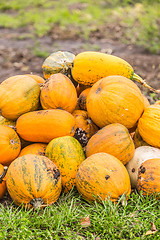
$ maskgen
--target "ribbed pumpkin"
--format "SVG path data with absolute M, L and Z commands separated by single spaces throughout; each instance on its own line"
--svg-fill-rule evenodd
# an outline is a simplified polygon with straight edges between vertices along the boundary
M 152 158 L 154 159 L 150 159 L 141 164 L 140 168 L 139 166 L 138 175 L 137 188 L 139 192 L 142 191 L 142 193 L 144 196 L 158 194 L 160 193 L 160 158 Z M 160 194 L 159 197 L 160 199 Z
M 31 144 L 23 148 L 20 153 L 18 157 L 28 154 L 32 154 L 44 156 L 45 155 L 45 151 L 47 146 L 47 144 L 43 143 L 34 143 L 32 144 Z
M 85 110 L 86 112 L 87 109 L 86 104 L 86 100 L 89 92 L 91 88 L 86 88 L 88 89 L 83 90 L 79 96 L 78 102 L 81 110 Z
M 76 177 L 76 185 L 79 192 L 85 198 L 90 201 L 98 199 L 103 200 L 109 199 L 114 202 L 118 200 L 123 194 L 127 197 L 131 191 L 130 179 L 127 171 L 125 167 L 118 159 L 111 155 L 106 153 L 96 153 L 89 157 L 84 161 L 81 164 L 77 172 Z
M 125 164 L 133 157 L 135 150 L 134 144 L 132 139 L 126 127 L 121 124 L 117 123 L 112 124 L 108 125 L 107 126 L 101 129 L 90 138 L 86 147 L 86 156 L 88 157 L 95 153 L 104 152 L 112 155 L 119 159 L 123 164 Z
M 146 142 L 150 145 L 156 147 L 160 147 L 160 105 L 159 105 L 153 104 L 155 105 L 150 105 L 150 106 L 146 108 L 143 114 L 139 120 L 138 123 L 138 129 L 139 133 L 145 142 Z
M 0 163 L 8 166 L 19 154 L 21 147 L 20 139 L 19 138 L 16 132 L 11 128 L 7 126 L 0 125 Z
M 85 155 L 81 145 L 80 144 L 76 139 L 70 136 L 63 136 L 65 137 L 56 138 L 51 141 L 47 146 L 45 155 L 54 162 L 59 169 L 62 179 L 62 184 L 64 189 L 64 193 L 70 191 L 75 184 L 75 177 L 79 166 L 85 159 Z
M 71 113 L 75 109 L 77 102 L 77 95 L 76 88 L 68 77 L 61 73 L 57 73 L 57 74 L 52 75 L 48 80 L 43 86 L 41 90 L 40 99 L 41 104 L 44 110 L 45 109 L 55 109 L 57 108 L 65 110 Z
M 0 199 L 3 197 L 7 190 L 6 183 L 6 173 L 8 169 L 8 167 L 6 166 L 2 166 L 4 165 L 0 164 Z
M 101 128 L 111 123 L 120 123 L 127 127 L 127 128 L 131 128 L 135 126 L 137 121 L 141 116 L 144 110 L 144 101 L 143 96 L 140 90 L 136 84 L 130 80 L 122 76 L 110 76 L 100 80 L 93 85 L 87 97 L 87 103 L 86 101 L 87 109 L 88 113 L 91 118 L 95 124 Z
M 48 110 L 45 110 L 35 111 L 24 114 L 18 118 L 16 125 L 17 131 L 21 138 L 28 141 L 35 142 L 41 142 L 46 143 L 50 142 L 53 138 L 69 135 L 73 136 L 75 131 L 75 120 L 74 116 L 70 113 L 64 110 L 58 109 L 52 109 Z
M 15 204 L 19 205 L 23 204 L 25 206 L 31 207 L 38 208 L 44 205 L 48 205 L 52 204 L 57 201 L 61 192 L 62 185 L 61 178 L 59 170 L 55 164 L 45 156 L 41 156 L 29 154 L 17 158 L 12 162 L 8 169 L 6 177 L 6 182 L 8 191 Z
M 38 83 L 32 78 L 28 76 L 24 75 L 17 75 L 9 78 L 3 81 L 0 85 L 0 109 L 2 113 L 3 116 L 7 118 L 12 120 L 16 120 L 18 117 L 24 113 L 31 111 L 37 110 L 39 103 L 40 87 Z
M 83 132 L 84 130 L 88 139 L 98 131 L 99 129 L 93 122 L 89 117 L 87 111 L 81 110 L 75 110 L 72 114 L 75 118 L 76 122 L 75 127 L 76 129 L 79 128 L 83 130 Z

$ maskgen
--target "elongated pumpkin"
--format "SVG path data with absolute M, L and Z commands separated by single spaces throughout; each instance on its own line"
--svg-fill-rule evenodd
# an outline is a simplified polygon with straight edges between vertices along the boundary
M 134 144 L 132 139 L 126 127 L 121 124 L 117 123 L 115 123 L 106 126 L 95 133 L 89 140 L 86 147 L 86 156 L 88 157 L 95 153 L 104 152 L 112 155 L 119 159 L 123 164 L 125 164 L 133 157 L 135 150 Z
M 41 156 L 30 154 L 16 158 L 9 167 L 7 172 L 6 179 L 7 188 L 10 195 L 17 206 L 22 204 L 25 206 L 37 208 L 41 207 L 43 205 L 49 205 L 54 203 L 58 199 L 61 192 L 62 186 L 61 178 L 59 170 L 55 164 L 45 156 Z
M 0 125 L 0 163 L 7 166 L 18 156 L 21 149 L 21 145 L 19 137 L 15 131 L 11 128 L 7 126 Z
M 127 127 L 128 129 L 134 127 L 141 116 L 144 110 L 144 101 L 143 96 L 140 90 L 136 84 L 130 80 L 125 77 L 121 76 L 108 76 L 110 77 L 103 78 L 94 84 L 91 88 L 88 94 L 86 104 L 88 113 L 91 118 L 95 124 L 101 128 L 109 124 L 114 123 L 120 123 Z
M 3 116 L 11 120 L 15 120 L 21 115 L 27 112 L 37 110 L 39 103 L 40 87 L 38 83 L 32 78 L 28 76 L 24 75 L 17 75 L 4 80 L 0 85 L 0 110 Z
M 53 138 L 69 135 L 69 136 L 73 136 L 75 131 L 75 120 L 74 116 L 70 113 L 64 110 L 58 109 L 52 109 L 48 110 L 45 110 L 35 111 L 24 114 L 17 119 L 16 126 L 17 132 L 20 136 L 22 138 L 25 140 L 33 142 L 42 142 L 46 143 L 50 142 Z
M 84 161 L 81 164 L 77 172 L 76 177 L 76 185 L 79 192 L 85 198 L 90 201 L 97 200 L 97 199 L 101 201 L 108 199 L 115 202 L 123 195 L 127 198 L 131 191 L 131 187 L 130 180 L 128 173 L 125 167 L 118 159 L 111 155 L 106 153 L 96 153 L 89 157 Z
M 144 80 L 136 74 L 135 74 L 133 69 L 131 65 L 123 59 L 119 57 L 112 55 L 99 52 L 91 51 L 86 51 L 80 53 L 76 55 L 73 61 L 72 75 L 74 79 L 74 80 L 81 84 L 86 85 L 92 85 L 100 79 L 108 76 L 117 75 L 123 76 L 132 80 L 135 80 L 139 82 L 153 91 L 157 91 L 154 89 L 146 84 Z
M 31 144 L 25 147 L 21 150 L 19 155 L 18 156 L 18 157 L 28 154 L 34 154 L 43 156 L 45 155 L 45 151 L 47 146 L 47 144 L 43 143 L 34 143 L 32 144 Z
M 56 165 L 59 169 L 62 179 L 62 185 L 64 189 L 65 193 L 71 190 L 74 185 L 75 187 L 75 177 L 79 166 L 85 159 L 85 155 L 81 145 L 80 144 L 76 139 L 70 136 L 63 136 L 65 137 L 61 137 L 53 139 L 47 146 L 45 155 L 56 164 Z
M 7 166 L 2 166 L 4 165 L 0 164 L 0 199 L 3 197 L 7 190 L 6 181 L 6 175 L 8 168 Z

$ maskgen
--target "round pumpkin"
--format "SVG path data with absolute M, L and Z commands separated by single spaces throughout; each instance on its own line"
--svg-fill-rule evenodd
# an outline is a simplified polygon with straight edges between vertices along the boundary
M 35 111 L 24 114 L 19 117 L 16 123 L 16 127 L 17 131 L 21 138 L 27 141 L 36 142 L 41 142 L 46 143 L 50 142 L 53 138 L 69 135 L 69 136 L 73 136 L 75 131 L 75 120 L 74 116 L 70 113 L 64 110 L 58 109 L 51 109 L 49 110 L 45 110 Z
M 75 177 L 79 166 L 85 158 L 85 155 L 81 145 L 80 144 L 76 139 L 70 136 L 63 136 L 65 137 L 56 138 L 51 141 L 47 146 L 45 155 L 56 164 L 56 165 L 59 169 L 62 179 L 62 185 L 64 189 L 64 193 L 70 191 L 75 184 Z
M 9 78 L 3 81 L 0 85 L 0 109 L 3 116 L 11 120 L 15 120 L 21 115 L 27 112 L 37 110 L 37 109 L 39 105 L 40 87 L 38 83 L 32 78 L 28 76 L 24 75 L 17 75 L 15 76 L 9 77 Z
M 132 139 L 129 133 L 127 128 L 121 124 L 117 123 L 113 123 L 115 124 L 110 124 L 96 132 L 89 140 L 86 147 L 86 156 L 88 157 L 95 153 L 104 152 L 112 155 L 119 159 L 123 164 L 126 164 L 133 156 L 135 151 L 135 147 Z
M 78 102 L 81 110 L 83 110 L 87 111 L 86 102 L 87 97 L 89 92 L 91 88 L 85 88 L 87 89 L 83 90 L 79 96 Z
M 11 128 L 7 126 L 0 125 L 0 163 L 7 166 L 18 156 L 21 149 L 21 145 L 19 137 L 15 131 Z
M 0 164 L 0 199 L 3 197 L 7 190 L 6 183 L 6 175 L 8 168 L 7 166 L 2 166 L 4 165 Z
M 47 144 L 43 143 L 35 143 L 31 144 L 25 147 L 21 150 L 19 155 L 18 157 L 28 154 L 32 154 L 44 156 L 45 155 L 45 151 L 47 146 Z
M 139 120 L 138 123 L 138 129 L 139 133 L 145 142 L 154 147 L 160 147 L 160 110 L 160 105 L 153 104 L 146 108 L 143 114 Z
M 101 128 L 109 124 L 114 123 L 120 123 L 129 128 L 134 127 L 141 116 L 143 112 L 144 108 L 144 103 L 143 96 L 140 90 L 136 84 L 130 80 L 122 76 L 110 76 L 100 80 L 94 84 L 88 94 L 87 99 L 86 106 L 87 104 L 87 110 L 89 115 L 95 124 Z
M 57 108 L 65 110 L 71 113 L 75 109 L 77 102 L 77 95 L 76 88 L 68 77 L 61 73 L 58 73 L 51 76 L 50 77 L 43 86 L 41 90 L 40 99 L 41 104 L 43 109 L 55 109 Z
M 42 84 L 46 83 L 45 82 L 45 80 L 41 77 L 37 75 L 33 74 L 25 74 L 25 75 L 30 77 L 34 79 L 37 83 Z
M 131 190 L 130 178 L 127 171 L 125 167 L 118 159 L 111 155 L 106 153 L 96 153 L 89 157 L 84 161 L 81 164 L 77 172 L 76 177 L 76 183 L 77 189 L 82 196 L 86 199 L 90 201 L 95 200 L 104 200 L 109 199 L 112 201 L 116 202 L 122 195 L 126 195 L 126 197 L 130 194 Z
M 62 186 L 61 178 L 59 170 L 55 164 L 45 156 L 40 156 L 32 154 L 29 154 L 16 158 L 10 165 L 7 172 L 6 179 L 7 188 L 10 195 L 16 205 L 22 205 L 30 207 L 38 208 L 44 205 L 48 205 L 52 204 L 57 201 L 61 192 Z
M 160 149 L 149 146 L 141 146 L 137 148 L 136 147 L 134 155 L 130 161 L 126 164 L 126 168 L 128 172 L 130 177 L 131 183 L 132 188 L 136 188 L 137 187 L 138 173 L 138 169 L 142 163 L 149 159 L 156 158 L 160 158 Z
M 137 188 L 140 193 L 142 190 L 142 193 L 144 196 L 158 194 L 160 193 L 160 158 L 153 158 L 148 160 L 147 160 L 141 164 L 141 165 L 138 170 L 138 175 Z M 160 199 L 160 194 L 159 197 Z

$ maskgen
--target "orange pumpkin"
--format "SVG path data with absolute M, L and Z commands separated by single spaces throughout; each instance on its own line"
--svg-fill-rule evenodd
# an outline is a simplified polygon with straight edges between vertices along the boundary
M 41 104 L 44 110 L 45 109 L 55 109 L 57 108 L 65 110 L 71 113 L 75 109 L 77 102 L 77 93 L 75 87 L 69 78 L 63 74 L 59 73 L 53 75 L 51 75 L 47 82 L 44 84 L 41 90 L 40 99 Z
M 21 115 L 27 112 L 37 110 L 39 105 L 40 86 L 39 85 L 33 78 L 25 75 L 17 75 L 9 78 L 3 81 L 0 85 L 0 109 L 4 117 L 9 119 L 11 120 L 15 120 Z
M 4 165 L 0 164 L 0 199 L 3 197 L 7 190 L 6 183 L 6 173 L 8 169 L 8 167 L 6 166 L 2 166 Z
M 64 110 L 58 109 L 52 109 L 48 110 L 45 110 L 35 111 L 24 114 L 18 118 L 17 122 L 16 123 L 17 132 L 20 136 L 22 138 L 25 140 L 33 142 L 40 142 L 47 143 L 51 141 L 54 138 L 68 135 L 73 136 L 75 131 L 75 120 L 74 116 L 70 113 Z
M 49 205 L 54 203 L 58 199 L 61 192 L 62 185 L 61 178 L 59 170 L 55 164 L 45 156 L 40 156 L 32 154 L 29 154 L 16 158 L 10 165 L 7 172 L 6 179 L 7 188 L 9 193 L 15 204 L 19 205 L 23 204 L 25 206 L 31 207 L 38 208 L 44 205 Z
M 144 108 L 148 108 L 146 107 L 150 106 L 150 104 L 146 96 L 144 95 L 143 94 L 144 102 Z
M 78 84 L 76 88 L 78 98 L 79 96 L 82 92 L 83 91 L 88 88 L 90 88 L 90 85 L 88 85 Z
M 16 132 L 11 128 L 7 126 L 0 125 L 0 163 L 8 166 L 19 154 L 21 147 L 20 139 L 19 138 Z
M 23 148 L 20 153 L 18 157 L 28 154 L 34 154 L 43 156 L 45 155 L 45 151 L 47 146 L 47 144 L 43 143 L 34 143 L 32 144 L 31 144 Z
M 87 110 L 86 104 L 86 100 L 89 92 L 91 88 L 85 88 L 87 89 L 83 90 L 79 96 L 78 102 L 79 102 L 80 109 L 83 110 Z
M 42 84 L 46 83 L 45 82 L 45 80 L 41 77 L 37 75 L 33 74 L 25 74 L 25 75 L 30 77 L 34 79 L 37 83 Z
M 95 153 L 104 152 L 112 155 L 119 159 L 123 164 L 125 164 L 133 157 L 135 150 L 134 144 L 132 139 L 129 133 L 127 128 L 121 124 L 117 123 L 115 123 L 106 126 L 95 133 L 89 140 L 86 147 L 86 156 L 88 157 Z
M 155 158 L 147 160 L 146 161 L 142 163 L 138 170 L 138 175 L 137 188 L 139 192 L 142 191 L 142 194 L 145 196 L 154 194 L 158 193 L 159 195 L 160 191 L 160 158 Z M 160 196 L 159 197 L 160 199 Z
M 14 129 L 15 131 L 16 127 L 16 121 L 13 121 L 6 118 L 2 116 L 0 116 L 0 125 L 2 125 L 10 127 Z
M 64 189 L 65 193 L 66 192 L 70 191 L 75 184 L 75 177 L 79 166 L 85 158 L 85 155 L 81 145 L 80 144 L 76 139 L 70 136 L 63 136 L 65 137 L 56 138 L 51 141 L 47 146 L 45 155 L 56 164 L 56 165 L 59 169 L 62 179 L 62 185 Z
M 129 175 L 125 167 L 118 159 L 111 155 L 106 153 L 96 153 L 89 157 L 84 161 L 81 164 L 77 172 L 76 177 L 76 185 L 79 192 L 85 198 L 90 201 L 99 199 L 100 201 L 108 199 L 115 202 L 123 195 L 127 197 L 131 191 L 131 187 Z
M 139 133 L 138 128 L 135 130 L 134 136 L 133 134 L 133 139 L 135 146 L 135 148 L 137 148 L 141 146 L 148 146 L 149 144 L 143 140 L 143 139 Z
M 100 80 L 94 84 L 88 94 L 87 99 L 86 106 L 87 104 L 87 110 L 89 115 L 95 124 L 101 128 L 111 123 L 120 123 L 127 127 L 127 128 L 131 128 L 135 126 L 138 120 L 141 116 L 143 112 L 144 108 L 144 103 L 143 96 L 140 90 L 136 84 L 127 78 L 120 76 L 110 76 Z

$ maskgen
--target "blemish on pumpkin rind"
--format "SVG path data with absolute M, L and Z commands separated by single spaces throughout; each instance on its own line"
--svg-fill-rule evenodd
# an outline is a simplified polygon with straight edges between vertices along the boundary
M 141 166 L 140 168 L 140 172 L 143 173 L 145 173 L 146 170 L 145 167 Z
M 107 180 L 111 177 L 108 175 L 106 175 L 105 178 Z

